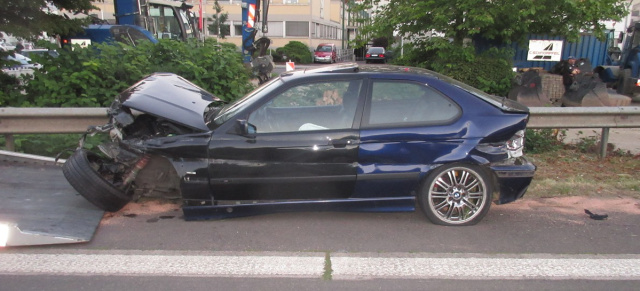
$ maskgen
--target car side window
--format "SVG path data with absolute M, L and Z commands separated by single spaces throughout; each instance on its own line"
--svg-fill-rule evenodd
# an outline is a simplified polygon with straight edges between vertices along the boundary
M 456 119 L 461 113 L 460 107 L 450 99 L 439 92 L 423 84 L 411 82 L 393 81 L 374 81 L 372 85 L 371 98 L 368 114 L 368 124 L 372 125 L 413 123 L 428 124 L 443 124 L 448 123 Z
M 289 132 L 301 131 L 343 129 L 352 127 L 354 119 L 362 82 L 361 80 L 349 80 L 345 81 L 331 81 L 301 84 L 290 88 L 279 94 L 249 115 L 248 122 L 256 128 L 256 133 Z

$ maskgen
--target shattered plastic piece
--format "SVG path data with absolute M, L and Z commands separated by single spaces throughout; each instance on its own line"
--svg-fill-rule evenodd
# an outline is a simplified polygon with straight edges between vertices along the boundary
M 584 209 L 585 213 L 588 214 L 591 219 L 598 220 L 603 220 L 608 218 L 608 215 L 606 214 L 601 215 L 592 213 L 588 209 Z

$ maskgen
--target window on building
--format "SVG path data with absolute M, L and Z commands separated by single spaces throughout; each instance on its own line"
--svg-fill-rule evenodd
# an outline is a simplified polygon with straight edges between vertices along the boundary
M 228 24 L 222 24 L 220 28 L 220 31 L 221 35 L 228 36 L 230 36 L 230 25 Z M 218 35 L 218 33 L 217 29 L 212 29 L 210 26 L 209 28 L 209 34 L 212 35 Z
M 276 21 L 272 22 L 269 22 L 267 23 L 268 27 L 268 36 L 281 37 L 283 37 L 284 36 L 283 31 L 283 26 L 284 26 L 282 21 Z
M 308 37 L 309 35 L 309 22 L 303 21 L 287 21 L 286 24 L 286 34 L 287 36 L 291 36 Z

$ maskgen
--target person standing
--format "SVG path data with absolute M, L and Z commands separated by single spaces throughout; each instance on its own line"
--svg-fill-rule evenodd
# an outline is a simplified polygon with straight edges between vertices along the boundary
M 562 69 L 563 80 L 563 84 L 564 84 L 567 91 L 572 90 L 574 92 L 577 86 L 571 86 L 574 84 L 575 80 L 575 76 L 581 72 L 576 64 L 576 58 L 573 56 L 569 56 Z

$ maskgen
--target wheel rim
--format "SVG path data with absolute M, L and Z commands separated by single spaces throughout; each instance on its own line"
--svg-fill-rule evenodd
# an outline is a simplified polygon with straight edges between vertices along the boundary
M 90 167 L 104 180 L 114 186 L 114 187 L 123 191 L 127 191 L 125 185 L 123 185 L 121 176 L 114 173 L 103 167 L 103 163 L 104 163 L 103 159 L 97 156 L 92 154 L 88 154 L 87 157 Z
M 467 168 L 452 168 L 442 173 L 431 183 L 428 194 L 429 202 L 429 206 L 438 219 L 450 224 L 461 224 L 472 220 L 482 212 L 487 199 L 487 189 L 484 181 L 477 172 Z

